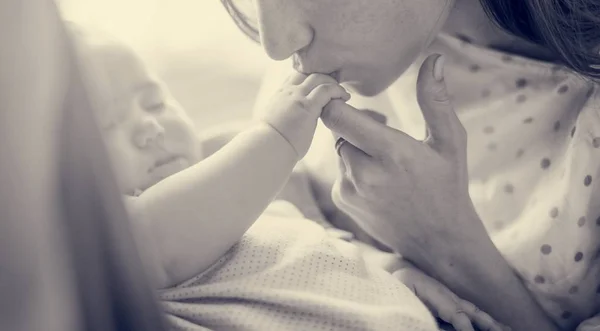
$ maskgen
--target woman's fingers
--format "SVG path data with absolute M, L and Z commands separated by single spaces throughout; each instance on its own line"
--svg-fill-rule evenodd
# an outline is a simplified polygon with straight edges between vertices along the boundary
M 420 300 L 429 308 L 432 313 L 445 322 L 452 324 L 457 331 L 470 331 L 474 330 L 474 326 L 481 330 L 498 331 L 506 331 L 510 329 L 496 321 L 486 313 L 480 310 L 469 302 L 460 298 L 438 281 L 428 276 L 409 263 L 403 268 L 393 274 L 408 287 L 412 289 Z
M 422 273 L 421 274 L 423 278 L 421 281 L 414 285 L 416 294 L 428 307 L 432 312 L 445 322 L 452 324 L 457 331 L 474 331 L 471 321 L 465 311 L 462 310 L 459 303 L 460 299 L 438 282 Z
M 454 153 L 458 150 L 466 148 L 466 134 L 464 129 L 454 110 L 449 97 L 443 75 L 444 57 L 438 54 L 427 57 L 420 69 L 417 84 L 417 95 L 418 101 L 428 128 L 429 138 L 434 145 L 443 151 Z
M 402 144 L 401 138 L 404 137 L 409 141 L 415 140 L 403 133 L 380 123 L 375 119 L 340 100 L 333 100 L 324 108 L 321 117 L 322 121 L 329 129 L 366 153 L 371 156 L 382 156 L 389 152 L 388 146 L 392 143 L 397 144 Z
M 479 309 L 475 305 L 465 300 L 459 298 L 460 302 L 459 303 L 461 308 L 469 318 L 473 324 L 482 330 L 497 331 L 507 331 L 511 329 L 509 327 L 505 326 L 493 319 L 490 315 Z

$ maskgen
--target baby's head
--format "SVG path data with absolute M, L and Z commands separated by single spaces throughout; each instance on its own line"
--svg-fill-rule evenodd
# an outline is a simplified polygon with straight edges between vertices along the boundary
M 122 193 L 131 195 L 144 190 L 165 178 L 198 162 L 201 156 L 200 143 L 191 120 L 183 109 L 174 99 L 166 87 L 146 66 L 133 50 L 124 44 L 101 33 L 92 32 L 73 26 L 75 44 L 81 57 L 81 61 L 89 91 L 97 113 L 97 119 L 119 183 Z

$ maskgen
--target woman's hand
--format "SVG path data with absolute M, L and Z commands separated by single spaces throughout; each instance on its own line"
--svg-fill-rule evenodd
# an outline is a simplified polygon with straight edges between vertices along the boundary
M 418 141 L 399 131 L 381 124 L 367 115 L 340 101 L 332 101 L 321 114 L 324 124 L 345 140 L 338 149 L 345 170 L 334 184 L 333 198 L 339 208 L 350 215 L 372 236 L 423 268 L 423 264 L 434 263 L 430 260 L 446 252 L 462 240 L 476 240 L 487 237 L 484 227 L 476 216 L 468 192 L 468 178 L 466 160 L 466 133 L 455 113 L 448 97 L 442 73 L 442 63 L 436 63 L 438 56 L 429 57 L 421 67 L 417 86 L 418 100 L 428 127 L 428 137 L 423 141 Z
M 425 304 L 434 316 L 447 323 L 451 324 L 456 331 L 474 331 L 475 326 L 478 330 L 501 331 L 511 330 L 500 323 L 468 301 L 461 299 L 445 286 L 436 280 L 428 276 L 408 262 L 405 262 L 399 270 L 392 274 L 414 292 L 417 297 Z
M 399 131 L 378 123 L 367 115 L 339 101 L 330 102 L 321 115 L 324 124 L 346 141 L 337 145 L 345 170 L 335 182 L 332 196 L 338 207 L 351 216 L 372 236 L 397 252 L 429 275 L 433 276 L 462 298 L 469 300 L 515 330 L 557 330 L 529 293 L 492 242 L 476 213 L 469 196 L 466 154 L 466 133 L 451 105 L 442 76 L 442 65 L 434 65 L 438 56 L 430 56 L 423 64 L 419 73 L 417 88 L 418 101 L 427 124 L 428 136 L 424 141 L 418 141 Z M 502 294 L 501 300 L 489 293 Z

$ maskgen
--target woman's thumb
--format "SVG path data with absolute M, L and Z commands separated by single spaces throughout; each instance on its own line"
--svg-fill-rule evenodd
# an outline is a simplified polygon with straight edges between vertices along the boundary
M 430 136 L 437 144 L 453 146 L 459 148 L 463 141 L 461 136 L 464 132 L 462 125 L 455 113 L 447 90 L 444 75 L 444 70 L 445 58 L 443 55 L 435 54 L 428 57 L 424 62 L 419 72 L 417 83 L 417 94 L 418 102 L 427 125 Z

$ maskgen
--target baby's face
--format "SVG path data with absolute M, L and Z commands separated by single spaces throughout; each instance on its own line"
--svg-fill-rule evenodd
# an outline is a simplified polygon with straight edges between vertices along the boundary
M 192 122 L 180 105 L 173 99 L 166 87 L 149 72 L 141 61 L 133 53 L 118 47 L 104 47 L 107 48 L 93 54 L 92 59 L 101 70 L 97 73 L 96 86 L 91 89 L 100 91 L 100 104 L 98 118 L 106 145 L 123 194 L 134 194 L 138 191 L 142 191 L 163 179 L 184 169 L 198 162 L 201 156 L 200 143 Z

